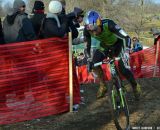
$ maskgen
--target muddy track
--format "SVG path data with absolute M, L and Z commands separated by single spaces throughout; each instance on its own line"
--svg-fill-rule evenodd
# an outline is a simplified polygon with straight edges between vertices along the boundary
M 96 98 L 96 92 L 98 88 L 97 85 L 93 85 L 89 84 L 91 85 L 82 85 L 82 89 L 84 90 L 84 93 L 82 93 L 82 97 L 83 95 L 85 101 L 83 102 L 86 104 L 81 104 L 78 112 L 70 113 L 65 113 L 60 115 L 45 117 L 46 118 L 37 119 L 30 121 L 23 122 L 10 125 L 6 125 L 2 127 L 5 130 L 116 130 L 111 115 L 110 107 L 109 106 L 108 100 L 107 98 L 103 98 L 98 100 Z M 158 125 L 160 128 L 160 78 L 153 78 L 149 79 L 139 79 L 138 81 L 142 86 L 143 92 L 141 100 L 138 102 L 133 101 L 129 101 L 130 117 L 131 124 L 133 128 L 144 127 L 151 127 L 155 130 Z M 130 92 L 129 98 L 133 99 L 133 96 L 130 89 L 128 88 L 129 94 Z

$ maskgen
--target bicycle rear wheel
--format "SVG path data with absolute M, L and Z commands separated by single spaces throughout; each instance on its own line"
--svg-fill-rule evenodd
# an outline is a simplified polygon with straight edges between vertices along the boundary
M 112 115 L 114 119 L 115 127 L 116 125 L 117 130 L 129 130 L 130 128 L 129 115 L 129 111 L 126 98 L 125 99 L 125 95 L 123 91 L 121 81 L 119 77 L 118 76 L 114 78 L 114 84 L 111 89 L 111 96 L 110 94 L 111 101 Z

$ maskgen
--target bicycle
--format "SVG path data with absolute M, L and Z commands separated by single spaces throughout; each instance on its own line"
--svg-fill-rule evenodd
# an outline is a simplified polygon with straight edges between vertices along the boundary
M 116 128 L 118 129 L 116 130 L 130 130 L 130 124 L 129 115 L 129 111 L 128 107 L 125 92 L 126 94 L 126 91 L 122 84 L 122 82 L 119 75 L 118 71 L 115 64 L 115 61 L 117 61 L 121 59 L 122 58 L 118 57 L 116 58 L 109 58 L 109 60 L 100 62 L 94 64 L 94 67 L 96 67 L 103 64 L 110 64 L 111 76 L 112 77 L 111 80 L 112 84 L 108 89 L 109 96 L 111 105 L 112 114 Z

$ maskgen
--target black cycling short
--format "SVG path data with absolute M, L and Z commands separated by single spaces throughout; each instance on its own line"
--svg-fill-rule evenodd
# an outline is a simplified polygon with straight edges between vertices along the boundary
M 98 49 L 94 52 L 92 61 L 93 63 L 97 63 L 102 61 L 109 56 L 110 57 L 114 57 L 112 56 L 117 57 L 118 57 L 122 50 L 122 48 L 124 48 L 123 40 L 119 39 L 118 40 L 114 45 L 110 46 L 109 46 L 103 51 L 102 51 Z

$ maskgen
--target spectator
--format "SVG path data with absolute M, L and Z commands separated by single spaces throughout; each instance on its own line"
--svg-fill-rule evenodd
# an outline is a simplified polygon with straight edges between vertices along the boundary
M 82 23 L 84 15 L 83 13 L 85 12 L 81 9 L 77 7 L 75 7 L 73 12 L 72 12 L 68 14 L 67 13 L 68 20 L 69 18 L 69 23 L 71 24 L 69 24 L 71 31 L 72 29 L 72 35 L 73 37 L 72 38 L 74 39 L 78 37 L 78 33 L 79 33 L 77 29 L 78 28 L 80 27 L 80 23 Z
M 42 38 L 42 36 L 40 36 L 40 30 L 42 22 L 46 16 L 44 13 L 44 8 L 45 10 L 44 3 L 43 2 L 38 0 L 39 1 L 35 1 L 33 9 L 33 11 L 32 11 L 34 15 L 31 17 L 31 21 L 34 28 L 34 30 L 36 34 L 36 35 L 38 38 Z
M 151 30 L 154 37 L 155 53 L 155 55 L 158 54 L 157 49 L 158 51 L 157 47 L 160 45 L 156 44 L 159 42 L 160 44 L 160 30 L 158 29 L 153 29 Z M 160 63 L 160 57 L 158 56 L 156 60 L 158 60 L 155 62 Z M 159 73 L 160 71 L 160 65 L 159 67 Z
M 75 7 L 73 12 L 72 12 L 67 15 L 69 19 L 71 19 L 74 24 L 77 28 L 80 27 L 80 23 L 83 21 L 84 13 L 84 12 L 81 8 Z
M 68 27 L 67 32 L 70 32 L 71 30 L 72 34 L 72 39 L 74 39 L 78 37 L 78 31 L 74 24 L 73 25 L 73 21 L 72 20 L 74 19 L 70 18 L 70 16 L 66 15 L 66 9 L 65 11 L 66 5 L 66 4 L 65 0 L 58 0 L 61 2 L 62 6 L 62 10 L 61 14 L 59 14 L 60 19 L 63 20 L 64 18 L 68 19 Z M 73 11 L 71 14 L 71 17 L 74 16 L 75 18 L 75 15 Z
M 152 29 L 151 30 L 151 31 L 154 37 L 154 45 L 156 45 L 158 43 L 156 42 L 160 40 L 160 30 L 154 28 Z
M 141 71 L 141 67 L 144 59 L 143 53 L 137 53 L 136 55 L 138 56 L 135 57 L 130 59 L 130 64 L 132 72 L 139 78 L 142 78 L 143 76 Z M 133 43 L 132 53 L 137 52 L 143 50 L 143 47 L 141 43 L 140 43 L 138 38 L 137 37 L 133 37 L 132 39 Z
M 78 32 L 76 28 L 74 28 L 74 26 L 71 21 L 67 18 L 65 7 L 66 7 L 66 1 L 64 0 L 58 0 L 61 2 L 62 6 L 62 10 L 60 14 L 59 15 L 60 20 L 61 22 L 66 21 L 67 25 L 67 28 L 66 33 L 71 32 L 72 34 L 72 39 L 79 37 L 78 36 Z M 76 82 L 77 81 L 78 83 L 78 79 L 76 73 L 75 75 L 76 69 L 74 65 L 73 69 L 74 71 L 73 70 L 74 73 L 73 74 Z M 75 66 L 77 63 L 77 58 L 74 58 L 73 63 Z M 75 108 L 77 105 L 76 103 L 73 107 L 73 110 L 75 110 Z
M 78 62 L 77 57 L 78 56 L 76 52 L 74 50 L 73 52 L 72 55 L 73 53 L 73 58 L 75 66 L 75 67 L 78 66 Z
M 4 42 L 3 32 L 1 20 L 0 18 L 0 44 L 3 44 Z
M 64 37 L 67 31 L 68 23 L 67 25 L 67 20 L 66 18 L 60 19 L 59 15 L 57 14 L 60 14 L 62 11 L 62 6 L 61 2 L 57 1 L 51 1 L 49 4 L 49 12 L 46 17 L 46 19 L 45 19 L 42 27 L 43 29 L 42 28 L 42 33 L 44 38 L 55 37 Z
M 21 42 L 33 40 L 37 39 L 36 38 L 36 36 L 31 22 L 28 18 L 26 13 L 25 12 L 25 8 L 26 6 L 24 1 L 22 0 L 15 0 L 13 4 L 13 11 L 12 15 L 7 15 L 5 18 L 3 23 L 4 37 L 6 43 Z
M 78 66 L 82 66 L 87 64 L 87 59 L 84 54 L 85 53 L 80 53 L 77 60 L 78 64 Z
M 133 44 L 132 52 L 137 52 L 143 50 L 143 46 L 142 45 L 139 41 L 140 40 L 136 37 L 134 37 L 132 38 Z

